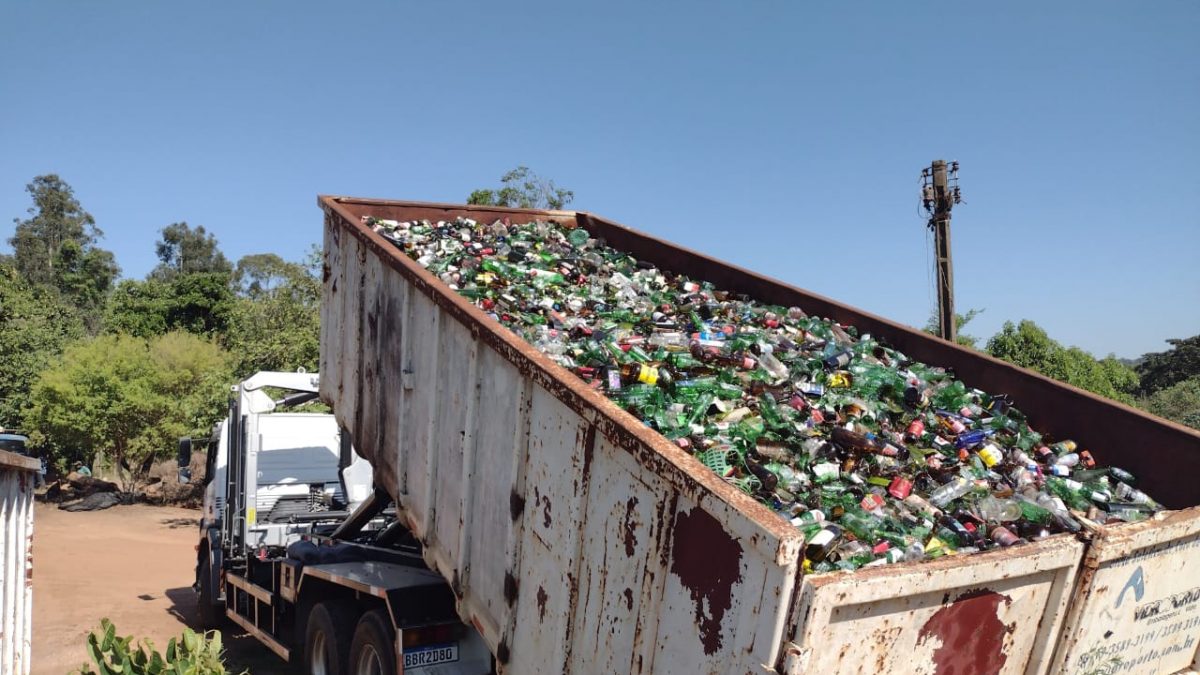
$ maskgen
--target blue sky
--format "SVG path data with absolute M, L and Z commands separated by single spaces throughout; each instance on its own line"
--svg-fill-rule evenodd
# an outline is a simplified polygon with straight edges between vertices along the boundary
M 1200 334 L 1200 4 L 1192 2 L 959 3 L 629 3 L 191 3 L 139 2 L 101 3 L 7 0 L 0 9 L 0 239 L 6 240 L 30 203 L 23 187 L 36 174 L 58 172 L 96 218 L 127 277 L 142 277 L 153 265 L 157 230 L 180 219 L 215 231 L 227 256 L 271 251 L 296 260 L 320 234 L 317 193 L 461 202 L 473 188 L 494 185 L 506 169 L 521 163 L 575 191 L 577 206 L 902 322 L 922 324 L 935 303 L 924 222 L 917 212 L 918 173 L 935 157 L 960 160 L 964 204 L 955 211 L 953 237 L 958 307 L 986 309 L 967 332 L 989 336 L 1006 320 L 1034 319 L 1058 340 L 1102 354 L 1133 356 L 1166 348 L 1163 339 Z

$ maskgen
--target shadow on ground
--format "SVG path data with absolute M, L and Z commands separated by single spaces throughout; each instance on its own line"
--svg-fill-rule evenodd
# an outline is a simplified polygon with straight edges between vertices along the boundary
M 292 672 L 284 661 L 231 621 L 223 620 L 219 626 L 226 651 L 225 658 L 227 669 L 230 673 L 240 673 L 245 670 L 254 675 L 282 675 Z M 195 630 L 199 630 L 196 618 L 196 592 L 190 587 L 166 589 L 165 594 L 172 604 L 167 611 L 177 619 Z
M 195 518 L 168 518 L 160 520 L 161 524 L 165 525 L 171 529 L 188 528 L 198 528 L 199 524 L 199 519 Z

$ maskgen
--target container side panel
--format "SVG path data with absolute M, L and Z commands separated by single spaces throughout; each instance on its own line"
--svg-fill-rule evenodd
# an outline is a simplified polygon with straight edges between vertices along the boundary
M 1173 673 L 1196 665 L 1200 648 L 1200 508 L 1194 508 L 1141 523 L 1109 527 L 1093 541 L 1085 561 L 1085 568 L 1062 635 L 1056 667 L 1062 673 L 1112 672 Z
M 321 310 L 320 341 L 320 391 L 323 400 L 331 405 L 339 399 L 341 368 L 341 356 L 345 351 L 341 321 L 343 306 L 342 295 L 343 285 L 341 280 L 344 271 L 341 261 L 341 241 L 345 236 L 337 220 L 327 216 L 324 232 L 324 247 L 322 273 L 323 284 Z M 344 423 L 339 410 L 334 406 L 340 422 Z
M 469 486 L 463 484 L 464 454 L 472 450 L 474 430 L 467 427 L 474 415 L 477 388 L 475 355 L 476 344 L 469 330 L 459 322 L 448 321 L 441 324 L 439 354 L 444 355 L 437 365 L 439 379 L 437 408 L 438 414 L 432 439 L 439 479 L 435 485 L 433 535 L 439 545 L 434 550 L 439 570 L 456 586 L 460 559 L 461 529 L 464 525 L 463 500 Z
M 820 575 L 803 579 L 798 643 L 809 654 L 806 668 L 814 672 L 847 673 L 938 673 L 957 672 L 987 674 L 1046 673 L 1083 544 L 1065 537 L 1017 549 L 929 563 L 871 570 L 849 575 Z
M 402 322 L 398 369 L 392 377 L 394 381 L 399 383 L 400 389 L 397 412 L 399 419 L 397 432 L 395 438 L 397 453 L 394 458 L 399 485 L 398 492 L 392 493 L 398 503 L 402 503 L 405 512 L 397 516 L 411 522 L 410 515 L 407 511 L 409 503 L 408 470 L 414 453 L 413 436 L 419 422 L 413 418 L 414 400 L 418 394 L 413 391 L 416 377 L 411 368 L 413 351 L 416 345 L 414 317 L 416 296 L 411 286 L 401 277 L 392 274 L 392 282 L 395 287 L 402 288 L 402 306 L 400 310 L 400 318 Z
M 740 660 L 739 667 L 757 673 L 759 668 L 767 668 L 777 663 L 781 655 L 782 640 L 788 626 L 789 606 L 798 577 L 800 548 L 798 543 L 791 544 L 783 543 L 773 561 L 769 555 L 752 548 L 760 559 L 748 569 L 743 584 L 745 601 L 742 606 L 734 633 L 733 650 Z M 752 540 L 758 535 L 750 534 Z
M 363 348 L 361 329 L 365 266 L 365 246 L 355 238 L 344 241 L 342 264 L 344 270 L 340 326 L 344 348 L 339 369 L 339 405 L 343 408 L 344 426 L 352 431 L 358 429 L 361 411 L 358 400 L 362 384 L 361 359 Z
M 361 454 L 373 440 L 375 456 L 372 462 L 375 483 L 385 487 L 392 495 L 403 495 L 400 478 L 405 455 L 409 448 L 406 441 L 404 407 L 407 394 L 404 387 L 404 350 L 407 320 L 407 285 L 385 268 L 380 268 L 376 277 L 376 283 L 368 285 L 370 301 L 366 304 L 366 330 L 370 341 L 376 345 L 363 356 L 372 360 L 373 386 L 364 385 L 361 441 L 356 439 Z
M 6 671 L 13 666 L 19 647 L 19 633 L 14 630 L 17 621 L 16 576 L 18 553 L 15 543 L 19 538 L 16 526 L 17 492 L 17 475 L 6 468 L 0 468 L 0 667 Z
M 406 453 L 406 485 L 408 490 L 407 509 L 413 521 L 409 526 L 420 539 L 426 540 L 438 478 L 433 438 L 440 412 L 437 407 L 438 389 L 442 384 L 439 369 L 442 356 L 440 352 L 440 311 L 425 295 L 413 294 L 410 298 L 409 336 L 412 345 L 407 355 L 406 369 L 411 373 L 412 387 L 407 393 L 411 401 L 405 440 L 411 444 Z
M 781 585 L 788 570 L 794 570 L 794 552 L 783 554 L 791 563 L 777 565 L 778 545 L 767 541 L 726 504 L 710 499 L 697 501 L 691 495 L 682 495 L 677 499 L 669 533 L 670 548 L 661 600 L 662 617 L 657 628 L 653 670 L 706 673 L 762 672 L 763 666 L 772 666 L 779 646 L 771 643 L 771 636 L 779 634 L 780 626 L 769 627 L 758 640 L 755 635 L 763 605 L 770 604 L 770 616 L 779 621 L 783 616 L 776 611 L 780 598 L 764 599 L 763 592 L 771 584 L 769 576 Z
M 380 435 L 384 433 L 387 411 L 379 405 L 383 401 L 382 384 L 380 377 L 384 335 L 380 331 L 381 303 L 386 302 L 385 269 L 376 257 L 370 256 L 364 261 L 361 309 L 361 345 L 358 357 L 361 374 L 358 411 L 355 417 L 355 426 L 351 428 L 352 438 L 370 438 L 370 442 L 362 443 L 361 453 L 369 451 L 375 455 L 366 459 L 378 464 L 383 446 Z M 380 478 L 383 485 L 389 485 L 385 472 Z
M 31 668 L 33 496 L 36 460 L 6 452 L 0 451 L 0 672 L 27 675 Z
M 530 418 L 529 444 L 525 480 L 524 528 L 522 538 L 516 624 L 510 673 L 562 673 L 570 646 L 571 619 L 575 613 L 578 581 L 576 568 L 582 526 L 581 501 L 590 455 L 588 426 L 585 421 L 539 386 L 533 390 Z
M 665 572 L 659 546 L 664 529 L 664 516 L 668 516 L 670 488 L 656 480 L 654 474 L 644 473 L 628 453 L 601 437 L 597 441 L 591 467 L 585 530 L 583 534 L 583 564 L 580 569 L 580 600 L 575 620 L 572 672 L 649 672 L 648 665 L 635 650 L 640 626 L 653 625 L 658 613 L 654 598 L 644 598 L 645 577 L 661 577 Z
M 504 599 L 504 578 L 509 569 L 505 543 L 514 537 L 514 519 L 520 516 L 520 496 L 516 491 L 515 464 L 519 449 L 514 446 L 521 417 L 521 400 L 522 378 L 517 369 L 492 350 L 484 349 L 478 351 L 478 375 L 480 387 L 475 427 L 475 448 L 472 471 L 475 477 L 466 487 L 474 492 L 464 529 L 467 533 L 464 554 L 466 565 L 463 586 L 464 602 L 473 614 L 469 619 L 477 625 L 493 648 L 498 643 L 508 607 Z

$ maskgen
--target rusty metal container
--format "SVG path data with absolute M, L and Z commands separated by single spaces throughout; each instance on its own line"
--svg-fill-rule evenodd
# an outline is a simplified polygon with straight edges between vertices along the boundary
M 801 537 L 786 521 L 712 474 L 694 459 L 492 320 L 360 222 L 363 216 L 398 219 L 545 219 L 575 223 L 638 258 L 771 303 L 800 307 L 874 334 L 914 358 L 955 369 L 968 385 L 1011 394 L 1037 428 L 1075 439 L 1098 455 L 1144 476 L 1142 487 L 1172 507 L 1200 504 L 1200 487 L 1149 470 L 1154 461 L 1136 454 L 1136 447 L 1158 447 L 1162 461 L 1195 460 L 1199 435 L 981 354 L 588 214 L 323 197 L 325 255 L 321 334 L 321 393 L 397 502 L 399 511 L 458 597 L 460 615 L 479 630 L 506 672 L 860 672 L 1040 673 L 1049 671 L 1085 544 L 1067 535 L 1001 551 L 839 575 L 801 575 Z
M 1200 507 L 1163 513 L 1148 521 L 1095 528 L 1079 576 L 1079 583 L 1063 630 L 1055 660 L 1055 671 L 1067 673 L 1109 672 L 1156 673 L 1192 672 L 1200 669 Z
M 31 667 L 32 568 L 33 498 L 36 471 L 41 467 L 38 460 L 11 452 L 0 450 L 0 674 L 28 675 Z

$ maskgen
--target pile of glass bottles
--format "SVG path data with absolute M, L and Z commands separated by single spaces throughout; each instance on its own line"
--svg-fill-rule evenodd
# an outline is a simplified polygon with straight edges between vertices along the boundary
M 570 371 L 685 450 L 717 474 L 791 521 L 805 535 L 807 571 L 848 570 L 1016 545 L 1055 533 L 1080 531 L 1082 518 L 1100 522 L 1140 520 L 1162 507 L 1134 486 L 1134 476 L 1116 467 L 1099 468 L 1090 453 L 1069 440 L 1051 441 L 1028 427 L 1025 416 L 1005 397 L 968 388 L 945 370 L 914 361 L 870 336 L 794 307 L 770 306 L 646 264 L 593 238 L 585 230 L 548 222 L 401 222 L 368 218 L 366 223 L 447 284 Z

